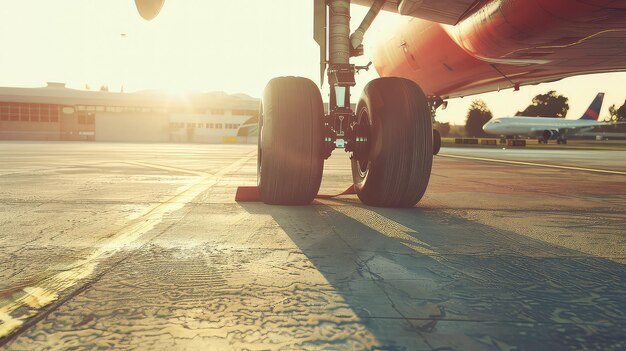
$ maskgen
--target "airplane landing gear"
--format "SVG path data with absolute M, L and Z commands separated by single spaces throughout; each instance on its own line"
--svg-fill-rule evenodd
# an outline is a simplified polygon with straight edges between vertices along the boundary
M 440 142 L 439 133 L 433 130 L 429 102 L 419 86 L 409 80 L 391 77 L 375 79 L 366 86 L 354 114 L 350 102 L 350 90 L 355 84 L 355 71 L 370 67 L 350 65 L 350 57 L 363 54 L 362 37 L 386 1 L 376 0 L 356 31 L 350 36 L 350 0 L 314 0 L 314 37 L 320 46 L 321 79 L 327 71 L 330 94 L 328 114 L 324 115 L 321 95 L 314 83 L 305 78 L 289 77 L 275 78 L 269 82 L 264 93 L 259 124 L 258 185 L 261 198 L 267 204 L 301 205 L 310 203 L 319 190 L 324 160 L 329 157 L 336 145 L 345 145 L 345 151 L 351 153 L 354 187 L 361 201 L 368 205 L 388 207 L 411 207 L 421 199 L 429 181 L 433 156 L 433 136 Z M 326 51 L 326 39 L 330 42 Z

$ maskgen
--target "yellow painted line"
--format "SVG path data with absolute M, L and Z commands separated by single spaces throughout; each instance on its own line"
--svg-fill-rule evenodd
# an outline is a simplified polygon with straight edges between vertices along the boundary
M 92 275 L 100 262 L 125 248 L 132 247 L 140 238 L 158 225 L 166 215 L 182 208 L 203 192 L 217 183 L 224 175 L 237 169 L 256 157 L 256 152 L 248 154 L 235 162 L 224 168 L 212 176 L 207 174 L 182 188 L 178 193 L 162 203 L 151 207 L 141 216 L 117 232 L 108 240 L 96 248 L 89 256 L 69 264 L 67 269 L 52 275 L 40 281 L 34 286 L 25 287 L 4 298 L 0 299 L 0 338 L 7 336 L 17 329 L 29 318 L 35 316 L 40 309 L 57 300 L 63 292 Z
M 626 175 L 626 172 L 622 171 L 589 168 L 570 166 L 537 163 L 507 160 L 486 158 L 469 156 L 465 156 L 445 154 L 440 154 L 438 155 L 444 157 L 455 158 L 473 160 L 491 162 L 509 164 L 531 166 L 536 167 L 540 167 L 560 169 L 581 171 L 594 172 L 598 173 L 609 174 Z

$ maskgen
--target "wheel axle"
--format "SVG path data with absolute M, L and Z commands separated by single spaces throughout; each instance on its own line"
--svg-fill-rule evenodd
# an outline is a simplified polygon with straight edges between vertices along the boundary
M 347 138 L 345 149 L 346 152 L 352 152 L 351 159 L 361 160 L 365 160 L 369 157 L 370 143 L 370 127 L 366 120 L 368 119 L 366 117 L 360 119 L 360 121 L 353 123 Z

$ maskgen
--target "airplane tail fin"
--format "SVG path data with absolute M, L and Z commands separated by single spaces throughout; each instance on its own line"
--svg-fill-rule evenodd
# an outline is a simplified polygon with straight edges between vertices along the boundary
M 582 116 L 580 119 L 585 120 L 598 120 L 599 115 L 602 104 L 603 103 L 604 93 L 598 93 L 594 100 L 593 100 L 591 104 L 586 111 Z

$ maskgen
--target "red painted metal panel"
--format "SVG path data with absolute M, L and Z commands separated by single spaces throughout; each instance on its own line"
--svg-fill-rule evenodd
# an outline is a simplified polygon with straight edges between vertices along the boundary
M 517 84 L 523 85 L 555 80 L 574 75 L 601 72 L 626 71 L 626 14 L 624 2 L 605 0 L 495 0 L 488 3 L 454 27 L 412 18 L 388 40 L 376 49 L 374 55 L 374 65 L 381 76 L 400 76 L 415 80 L 428 94 L 443 96 L 461 96 L 511 87 Z

